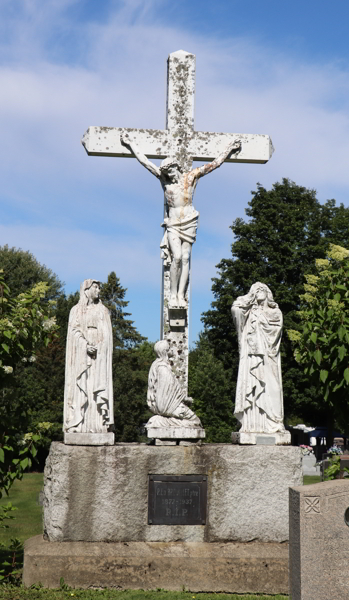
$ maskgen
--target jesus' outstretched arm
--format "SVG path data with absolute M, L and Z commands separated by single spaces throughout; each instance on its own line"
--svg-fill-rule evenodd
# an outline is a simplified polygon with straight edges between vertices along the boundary
M 161 174 L 160 170 L 155 164 L 148 160 L 146 156 L 140 151 L 136 143 L 132 141 L 129 135 L 126 131 L 123 131 L 120 136 L 121 143 L 125 146 L 130 148 L 133 153 L 139 162 L 146 168 L 154 175 L 158 178 L 160 178 Z
M 223 152 L 214 160 L 198 168 L 193 170 L 198 178 L 199 178 L 211 172 L 221 166 L 226 159 L 232 154 L 237 154 L 241 152 L 241 141 L 235 140 L 230 142 Z

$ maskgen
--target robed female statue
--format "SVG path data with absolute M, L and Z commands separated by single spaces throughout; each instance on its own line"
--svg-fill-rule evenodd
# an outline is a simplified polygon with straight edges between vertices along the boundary
M 240 433 L 271 433 L 284 432 L 283 415 L 283 399 L 280 348 L 283 321 L 282 314 L 267 285 L 258 282 L 252 285 L 248 294 L 237 298 L 232 305 L 232 314 L 238 336 L 240 357 L 235 404 L 235 415 L 241 424 Z
M 111 426 L 114 422 L 113 413 L 112 356 L 113 344 L 112 327 L 108 309 L 102 304 L 99 297 L 100 291 L 100 283 L 92 279 L 87 279 L 80 286 L 80 300 L 70 311 L 67 337 L 64 406 L 64 423 L 63 428 L 65 433 L 105 433 L 111 430 Z

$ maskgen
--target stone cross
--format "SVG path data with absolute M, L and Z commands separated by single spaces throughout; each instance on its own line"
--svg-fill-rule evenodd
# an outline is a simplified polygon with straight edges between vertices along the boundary
M 183 172 L 189 173 L 193 161 L 202 161 L 209 162 L 224 154 L 230 143 L 239 144 L 239 151 L 224 158 L 225 162 L 265 164 L 271 157 L 273 150 L 272 142 L 268 135 L 200 132 L 194 130 L 195 59 L 195 55 L 181 50 L 169 55 L 167 75 L 167 106 L 166 129 L 162 130 L 107 127 L 90 127 L 83 136 L 82 143 L 89 156 L 135 157 L 135 153 L 131 149 L 131 144 L 125 145 L 123 138 L 127 132 L 127 139 L 133 143 L 145 160 L 150 158 L 165 159 L 170 156 L 180 167 Z M 161 339 L 166 339 L 170 346 L 172 367 L 181 384 L 187 387 L 188 369 L 189 289 L 186 295 L 186 306 L 172 307 L 170 301 L 170 266 L 164 263 L 162 282 L 162 300 Z M 153 174 L 159 175 L 154 171 L 159 168 L 152 169 L 137 157 Z

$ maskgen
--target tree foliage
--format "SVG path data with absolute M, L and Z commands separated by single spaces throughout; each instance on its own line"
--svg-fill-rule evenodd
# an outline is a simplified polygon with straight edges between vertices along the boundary
M 237 339 L 231 316 L 231 304 L 238 296 L 246 294 L 253 283 L 260 281 L 269 286 L 284 315 L 284 325 L 286 329 L 299 329 L 299 296 L 303 290 L 303 273 L 315 271 L 315 258 L 324 257 L 330 242 L 346 244 L 349 240 L 349 210 L 342 205 L 337 207 L 333 199 L 322 205 L 317 199 L 315 191 L 297 185 L 284 178 L 281 183 L 275 183 L 270 191 L 258 184 L 246 211 L 249 220 L 236 219 L 231 226 L 234 237 L 232 248 L 232 257 L 223 259 L 217 266 L 219 274 L 213 281 L 212 289 L 214 298 L 211 308 L 203 314 L 204 332 L 202 339 L 209 343 L 217 359 L 221 361 L 228 376 L 230 397 L 234 399 L 239 359 Z M 315 417 L 320 421 L 326 416 L 319 409 L 317 390 L 295 360 L 290 340 L 284 334 L 281 348 L 285 410 L 286 417 L 314 423 L 314 409 L 318 410 Z
M 4 280 L 11 290 L 11 293 L 15 296 L 26 291 L 42 281 L 48 284 L 45 296 L 47 300 L 58 298 L 62 293 L 62 283 L 52 271 L 44 265 L 40 264 L 34 256 L 30 252 L 5 245 L 0 247 L 0 267 L 4 272 Z
M 10 387 L 17 367 L 22 361 L 35 361 L 35 354 L 40 346 L 47 345 L 54 336 L 57 328 L 50 305 L 43 302 L 47 288 L 47 284 L 42 282 L 37 284 L 31 289 L 16 296 L 12 295 L 1 270 L 0 275 L 0 389 L 3 399 L 6 395 L 6 388 Z M 2 402 L 0 406 L 0 498 L 3 491 L 7 493 L 14 480 L 22 477 L 24 471 L 31 463 L 31 456 L 35 456 L 36 450 L 34 443 L 39 441 L 40 436 L 34 433 L 29 437 L 20 439 L 14 422 L 6 409 L 6 403 Z M 22 446 L 18 445 L 22 442 Z
M 206 436 L 205 441 L 209 443 L 231 443 L 231 432 L 236 429 L 237 423 L 233 415 L 233 407 L 232 398 L 230 393 L 228 375 L 221 361 L 216 358 L 209 344 L 204 340 L 190 353 L 189 374 L 189 394 L 194 400 L 193 409 L 201 420 L 206 432 Z
M 10 376 L 20 361 L 32 362 L 36 360 L 35 352 L 40 346 L 49 344 L 57 328 L 55 318 L 52 314 L 52 306 L 43 303 L 48 287 L 47 283 L 43 282 L 38 283 L 31 289 L 12 297 L 9 286 L 5 283 L 4 273 L 0 270 L 0 388 L 4 387 Z
M 305 276 L 307 283 L 303 284 L 306 292 L 300 296 L 301 304 L 299 314 L 301 322 L 300 331 L 294 330 L 288 330 L 288 336 L 294 344 L 296 361 L 303 366 L 305 375 L 313 379 L 317 388 L 319 396 L 319 402 L 328 406 L 329 412 L 333 414 L 338 426 L 348 433 L 349 429 L 349 276 L 349 251 L 339 246 L 331 244 L 326 259 L 318 259 L 316 263 L 317 275 L 311 274 Z
M 148 374 L 151 363 L 156 357 L 152 347 L 133 325 L 133 321 L 129 319 L 131 315 L 125 311 L 129 303 L 125 299 L 127 290 L 121 286 L 119 279 L 113 271 L 109 274 L 107 282 L 102 285 L 101 292 L 101 298 L 104 304 L 109 307 L 113 331 L 114 348 L 113 357 L 113 379 L 115 428 L 116 440 L 122 442 L 138 442 L 142 437 L 142 424 L 148 420 L 150 414 L 146 405 L 147 384 Z

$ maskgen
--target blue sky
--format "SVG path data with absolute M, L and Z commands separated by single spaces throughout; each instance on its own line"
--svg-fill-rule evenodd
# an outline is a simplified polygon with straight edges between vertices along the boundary
M 168 54 L 181 48 L 196 54 L 196 83 L 195 126 L 197 130 L 271 134 L 276 153 L 267 165 L 225 165 L 199 183 L 193 202 L 200 213 L 200 226 L 193 250 L 191 328 L 192 341 L 200 329 L 200 315 L 212 302 L 211 285 L 219 259 L 230 256 L 232 236 L 229 224 L 243 214 L 257 181 L 267 187 L 284 176 L 317 191 L 320 202 L 332 197 L 347 205 L 349 196 L 349 45 L 347 40 L 348 0 L 334 2 L 257 0 L 190 0 L 2 0 L 0 7 L 0 181 L 0 243 L 29 250 L 65 282 L 67 293 L 78 289 L 81 280 L 90 276 L 105 280 L 110 270 L 115 270 L 127 292 L 129 307 L 139 331 L 154 341 L 159 337 L 161 266 L 159 248 L 163 199 L 159 183 L 134 160 L 88 157 L 79 141 L 89 125 L 161 128 L 165 127 L 166 61 Z

